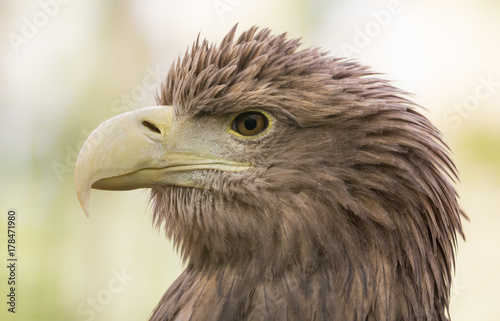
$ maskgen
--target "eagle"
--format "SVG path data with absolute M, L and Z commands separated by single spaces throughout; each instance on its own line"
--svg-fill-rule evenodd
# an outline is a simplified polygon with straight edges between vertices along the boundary
M 301 41 L 254 26 L 237 35 L 235 25 L 218 45 L 199 38 L 172 65 L 156 96 L 156 106 L 142 108 L 119 115 L 103 123 L 90 135 L 80 151 L 75 168 L 75 186 L 81 206 L 88 216 L 90 188 L 108 190 L 151 189 L 152 225 L 165 231 L 182 257 L 185 269 L 160 300 L 150 317 L 151 321 L 168 320 L 321 320 L 368 321 L 449 320 L 450 291 L 458 236 L 463 236 L 461 211 L 455 186 L 457 170 L 439 131 L 420 111 L 405 92 L 354 60 L 331 56 L 319 47 L 302 48 Z

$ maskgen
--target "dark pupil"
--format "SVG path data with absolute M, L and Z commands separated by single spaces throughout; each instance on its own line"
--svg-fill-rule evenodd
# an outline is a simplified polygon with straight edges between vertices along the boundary
M 256 128 L 257 126 L 257 121 L 254 117 L 250 116 L 251 117 L 247 117 L 244 122 L 244 125 L 247 130 L 252 130 Z

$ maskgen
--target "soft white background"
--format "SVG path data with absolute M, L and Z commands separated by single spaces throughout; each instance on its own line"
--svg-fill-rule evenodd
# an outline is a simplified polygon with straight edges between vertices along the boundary
M 414 94 L 414 99 L 428 110 L 424 112 L 443 132 L 454 153 L 461 175 L 458 187 L 462 204 L 472 220 L 464 223 L 468 242 L 460 242 L 450 315 L 454 321 L 500 321 L 499 291 L 500 251 L 500 130 L 497 124 L 500 119 L 500 2 L 496 0 L 425 0 L 289 1 L 239 0 L 140 1 L 54 0 L 28 1 L 0 0 L 0 260 L 0 287 L 2 299 L 6 294 L 6 218 L 9 207 L 18 209 L 18 313 L 14 316 L 6 312 L 7 305 L 0 303 L 0 319 L 8 320 L 145 320 L 164 292 L 181 271 L 181 261 L 161 232 L 152 229 L 147 191 L 115 192 L 92 191 L 91 218 L 86 218 L 79 206 L 73 187 L 73 172 L 75 157 L 87 135 L 104 120 L 125 111 L 154 104 L 154 89 L 172 61 L 188 47 L 198 35 L 217 43 L 235 23 L 240 22 L 240 30 L 256 25 L 302 38 L 305 46 L 319 46 L 335 55 L 348 55 L 382 73 L 400 87 Z M 99 304 L 92 315 L 82 313 L 93 299 Z M 127 274 L 130 279 L 117 283 L 116 274 Z M 488 80 L 493 83 L 489 89 L 483 86 Z

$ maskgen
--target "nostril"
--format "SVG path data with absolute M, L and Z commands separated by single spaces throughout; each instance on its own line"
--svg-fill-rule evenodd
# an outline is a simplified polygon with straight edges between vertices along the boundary
M 154 124 L 148 121 L 144 120 L 143 122 L 142 120 L 142 125 L 147 128 L 153 132 L 158 133 L 156 134 L 161 134 L 161 130 Z

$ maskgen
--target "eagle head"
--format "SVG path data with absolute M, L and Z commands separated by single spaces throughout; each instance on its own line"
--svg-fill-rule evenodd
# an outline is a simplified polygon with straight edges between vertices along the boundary
M 329 56 L 318 48 L 299 49 L 300 41 L 253 27 L 236 37 L 236 25 L 217 46 L 198 39 L 186 53 L 173 64 L 157 95 L 157 106 L 140 109 L 117 116 L 102 124 L 88 139 L 79 155 L 75 172 L 75 183 L 79 199 L 87 214 L 90 188 L 114 190 L 150 188 L 154 223 L 173 241 L 185 261 L 186 269 L 160 301 L 150 320 L 446 320 L 457 232 L 462 234 L 461 213 L 453 183 L 457 172 L 439 132 L 404 93 L 354 61 Z

